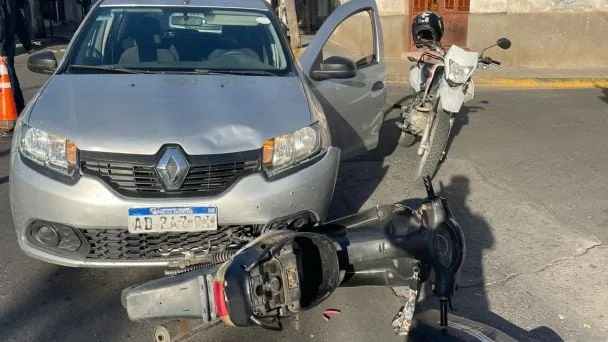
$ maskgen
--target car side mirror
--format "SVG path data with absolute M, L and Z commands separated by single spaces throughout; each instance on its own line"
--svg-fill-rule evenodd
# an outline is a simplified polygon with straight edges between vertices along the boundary
M 30 71 L 37 73 L 51 75 L 49 74 L 53 74 L 58 64 L 55 56 L 53 52 L 48 50 L 44 50 L 42 51 L 36 52 L 29 56 L 27 62 L 27 66 Z
M 502 49 L 506 50 L 510 48 L 511 46 L 511 42 L 509 39 L 505 38 L 501 38 L 497 40 L 497 45 Z
M 316 68 L 312 70 L 311 75 L 313 79 L 320 81 L 330 79 L 346 79 L 350 78 L 355 77 L 357 73 L 357 69 L 355 63 L 351 60 L 347 58 L 339 56 L 333 56 L 326 59 L 319 64 Z

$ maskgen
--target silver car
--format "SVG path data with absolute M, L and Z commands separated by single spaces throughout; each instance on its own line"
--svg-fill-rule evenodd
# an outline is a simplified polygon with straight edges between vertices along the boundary
M 10 203 L 19 245 L 27 255 L 50 263 L 75 267 L 173 266 L 194 263 L 201 254 L 237 248 L 264 231 L 313 225 L 326 219 L 341 160 L 376 147 L 387 94 L 382 32 L 377 6 L 373 0 L 352 0 L 334 10 L 296 62 L 283 29 L 269 5 L 263 0 L 100 0 L 93 6 L 58 63 L 51 51 L 40 51 L 29 57 L 28 70 L 51 75 L 27 106 L 18 121 L 12 141 L 10 175 Z M 338 55 L 328 56 L 330 35 L 348 18 L 368 12 L 374 51 L 357 61 Z

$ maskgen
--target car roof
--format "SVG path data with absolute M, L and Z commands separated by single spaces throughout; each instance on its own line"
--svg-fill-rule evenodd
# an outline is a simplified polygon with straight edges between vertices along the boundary
M 210 7 L 233 8 L 268 10 L 266 0 L 185 0 L 109 0 L 100 0 L 100 6 L 177 6 Z

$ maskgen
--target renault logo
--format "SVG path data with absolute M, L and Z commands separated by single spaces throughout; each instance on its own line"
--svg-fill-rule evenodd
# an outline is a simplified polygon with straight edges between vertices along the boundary
M 178 148 L 170 147 L 165 150 L 156 167 L 158 173 L 162 182 L 167 190 L 178 190 L 181 186 L 187 175 L 189 170 L 189 165 L 186 159 Z

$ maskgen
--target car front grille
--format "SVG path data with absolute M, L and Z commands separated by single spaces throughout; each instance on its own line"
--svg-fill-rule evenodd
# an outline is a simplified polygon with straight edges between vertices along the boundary
M 80 229 L 90 246 L 87 259 L 108 260 L 144 260 L 167 259 L 184 256 L 184 253 L 190 252 L 195 254 L 226 249 L 238 249 L 259 234 L 261 227 L 254 225 L 246 226 L 228 226 L 220 227 L 217 231 L 201 232 L 149 234 L 130 234 L 127 230 L 119 229 Z
M 87 152 L 81 153 L 81 173 L 98 177 L 122 195 L 130 197 L 171 197 L 210 196 L 219 194 L 227 190 L 242 177 L 260 171 L 260 156 L 258 151 L 207 156 L 188 156 L 184 154 L 190 165 L 186 178 L 179 189 L 171 191 L 165 188 L 156 170 L 156 165 L 163 150 L 161 149 L 158 154 L 153 156 L 106 154 L 95 152 Z

